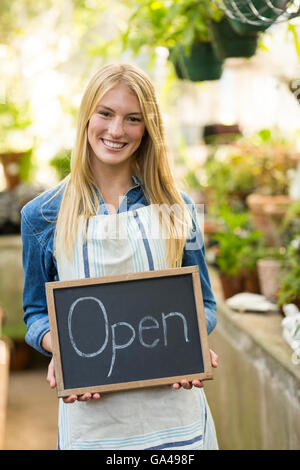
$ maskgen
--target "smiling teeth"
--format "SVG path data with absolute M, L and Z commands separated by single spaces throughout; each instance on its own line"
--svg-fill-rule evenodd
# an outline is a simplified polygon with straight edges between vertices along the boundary
M 125 146 L 127 144 L 123 143 L 121 144 L 117 143 L 114 143 L 103 139 L 104 144 L 110 147 L 115 148 L 119 148 L 119 149 Z

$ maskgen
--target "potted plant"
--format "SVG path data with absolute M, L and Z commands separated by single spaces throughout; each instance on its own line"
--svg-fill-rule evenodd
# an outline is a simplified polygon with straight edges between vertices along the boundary
M 296 200 L 293 200 L 288 208 L 284 218 L 282 222 L 281 229 L 282 237 L 284 244 L 288 244 L 292 239 L 300 233 L 300 199 Z
M 279 136 L 273 135 L 269 129 L 261 132 L 248 143 L 249 149 L 256 157 L 256 175 L 257 187 L 253 192 L 247 196 L 246 203 L 252 215 L 252 219 L 255 227 L 263 233 L 266 243 L 270 246 L 280 246 L 282 242 L 282 235 L 280 227 L 289 207 L 293 202 L 289 195 L 289 180 L 288 171 L 296 166 L 296 159 L 294 158 L 295 150 L 292 144 Z
M 248 280 L 249 274 L 256 276 L 256 265 L 257 261 L 261 255 L 261 233 L 252 229 L 248 212 L 233 213 L 225 204 L 220 210 L 220 216 L 223 222 L 222 226 L 217 233 L 213 235 L 214 240 L 218 243 L 218 248 L 216 258 L 216 264 L 219 270 L 224 297 L 228 298 L 240 292 L 246 291 L 256 293 L 258 293 L 258 281 L 251 284 Z
M 174 65 L 176 74 L 179 79 L 186 79 L 192 81 L 211 81 L 220 79 L 223 71 L 223 61 L 217 58 L 213 49 L 211 42 L 195 41 L 188 50 L 183 45 L 175 46 L 170 50 L 170 55 L 169 59 Z
M 223 14 L 213 3 L 206 0 L 200 2 L 193 0 L 174 1 L 167 4 L 163 2 L 156 2 L 149 0 L 143 0 L 130 18 L 127 31 L 122 36 L 124 50 L 128 47 L 132 49 L 134 53 L 140 52 L 143 46 L 148 46 L 154 51 L 156 47 L 166 47 L 169 51 L 169 59 L 173 64 L 179 79 L 188 79 L 193 81 L 214 80 L 221 78 L 223 61 L 216 56 L 212 47 L 208 22 L 209 18 L 219 19 Z
M 257 262 L 257 267 L 259 283 L 261 294 L 265 296 L 267 300 L 276 304 L 280 281 L 282 274 L 282 262 L 284 251 L 284 247 L 265 247 L 261 257 Z
M 226 201 L 229 206 L 234 210 L 247 210 L 246 200 L 247 196 L 255 190 L 257 186 L 256 175 L 254 170 L 255 164 L 255 156 L 246 150 L 237 143 L 232 145 L 223 147 L 215 146 L 211 147 L 208 157 L 203 165 L 201 169 L 201 176 L 202 190 L 207 196 L 207 203 L 211 211 L 215 212 L 218 208 L 221 200 Z
M 0 161 L 3 166 L 6 183 L 6 189 L 11 190 L 18 186 L 21 181 L 29 181 L 32 175 L 32 171 L 34 168 L 32 161 L 33 156 L 32 139 L 28 134 L 28 130 L 32 122 L 30 114 L 29 103 L 17 103 L 8 99 L 5 103 L 0 104 Z
M 257 34 L 246 34 L 242 36 L 236 33 L 232 27 L 228 19 L 225 17 L 218 21 L 211 20 L 210 24 L 212 39 L 212 44 L 217 57 L 222 60 L 232 57 L 243 57 L 247 58 L 252 57 L 256 53 L 258 38 Z
M 269 301 L 276 302 L 278 301 L 278 295 L 280 288 L 280 284 L 285 275 L 286 267 L 285 269 L 287 254 L 292 253 L 293 248 L 290 247 L 291 241 L 298 238 L 300 231 L 300 200 L 295 200 L 288 208 L 278 231 L 281 241 L 281 246 L 266 247 L 264 254 L 258 262 L 258 271 L 261 291 Z M 293 241 L 294 245 L 297 242 Z
M 286 249 L 286 253 L 284 257 L 283 263 L 283 267 L 284 273 L 281 279 L 278 294 L 278 304 L 281 306 L 285 304 L 292 303 L 296 304 L 300 310 L 300 238 L 299 234 L 294 237 L 288 245 Z

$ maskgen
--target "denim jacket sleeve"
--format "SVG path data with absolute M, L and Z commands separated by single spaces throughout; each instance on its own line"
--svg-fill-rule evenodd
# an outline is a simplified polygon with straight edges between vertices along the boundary
M 24 275 L 23 304 L 24 317 L 23 318 L 27 328 L 25 339 L 28 344 L 44 355 L 51 356 L 41 345 L 43 336 L 50 330 L 45 289 L 45 283 L 56 279 L 57 272 L 56 265 L 53 255 L 53 240 L 54 224 L 42 217 L 41 204 L 40 196 L 29 203 L 22 209 L 21 218 L 22 256 Z
M 182 266 L 198 266 L 199 268 L 200 277 L 202 292 L 205 313 L 208 335 L 212 332 L 215 327 L 217 322 L 216 313 L 216 302 L 212 290 L 207 266 L 205 258 L 205 251 L 204 238 L 200 227 L 200 223 L 195 204 L 191 198 L 183 192 L 180 192 L 191 213 L 193 222 L 193 229 L 186 242 L 182 262 Z

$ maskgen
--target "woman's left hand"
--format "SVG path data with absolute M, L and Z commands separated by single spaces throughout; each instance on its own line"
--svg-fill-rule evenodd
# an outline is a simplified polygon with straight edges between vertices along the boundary
M 194 380 L 190 382 L 185 379 L 183 379 L 180 383 L 176 383 L 171 387 L 176 390 L 181 388 L 182 387 L 185 389 L 189 390 L 190 389 L 194 386 L 199 388 L 203 387 L 203 382 L 199 380 Z M 214 351 L 210 350 L 211 361 L 212 367 L 216 368 L 218 365 L 218 356 Z

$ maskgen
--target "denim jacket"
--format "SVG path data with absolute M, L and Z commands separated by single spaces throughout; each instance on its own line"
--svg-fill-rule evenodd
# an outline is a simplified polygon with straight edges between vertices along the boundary
M 21 232 L 23 247 L 23 258 L 24 280 L 23 301 L 24 319 L 27 329 L 25 339 L 28 344 L 46 356 L 52 356 L 41 345 L 43 336 L 50 330 L 46 298 L 45 283 L 58 280 L 57 264 L 53 251 L 53 244 L 56 220 L 63 194 L 63 185 L 61 185 L 60 192 L 55 196 L 57 188 L 43 193 L 26 204 L 21 211 Z M 198 265 L 199 269 L 208 334 L 216 327 L 216 303 L 211 288 L 205 257 L 204 241 L 194 203 L 185 193 L 181 193 L 184 200 L 193 214 L 193 229 L 191 237 L 187 239 L 183 255 L 182 266 L 191 266 Z M 118 209 L 118 213 L 135 209 L 149 204 L 146 200 L 141 182 L 133 175 L 134 186 L 128 191 L 122 200 Z M 99 194 L 100 205 L 98 214 L 110 214 L 101 195 Z

